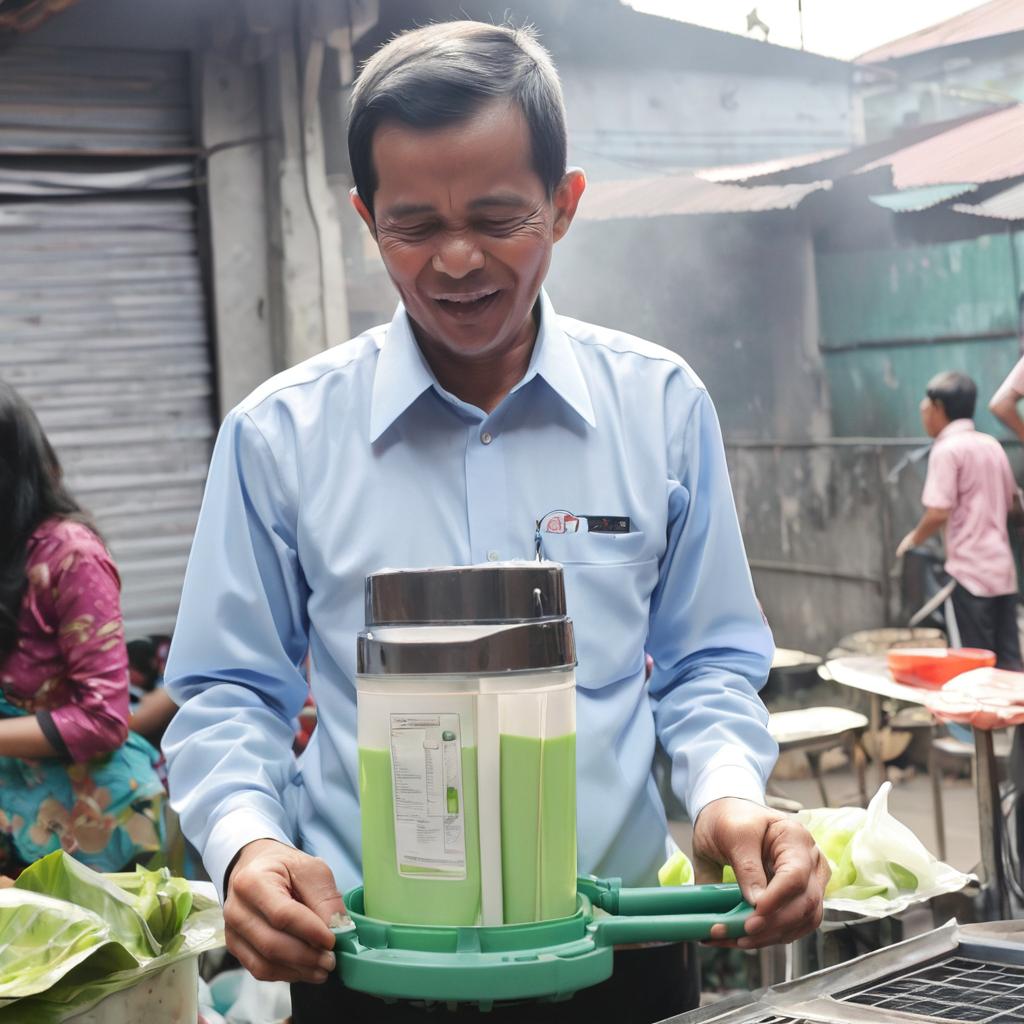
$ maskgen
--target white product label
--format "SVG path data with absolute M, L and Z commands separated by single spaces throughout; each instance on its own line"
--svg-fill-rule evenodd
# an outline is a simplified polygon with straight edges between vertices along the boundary
M 465 843 L 465 820 L 461 765 L 461 735 L 459 714 L 390 714 L 390 729 L 397 869 L 404 878 L 463 880 L 467 877 Z

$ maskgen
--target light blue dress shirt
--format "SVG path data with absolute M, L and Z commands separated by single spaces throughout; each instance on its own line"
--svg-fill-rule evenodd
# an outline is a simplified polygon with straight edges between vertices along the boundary
M 249 841 L 270 836 L 325 859 L 342 891 L 361 880 L 356 727 L 355 640 L 364 620 L 364 577 L 383 567 L 425 567 L 534 557 L 536 522 L 550 512 L 630 517 L 630 533 L 543 533 L 543 556 L 562 563 L 577 642 L 578 824 L 580 870 L 639 884 L 652 883 L 669 844 L 665 813 L 650 772 L 657 735 L 671 756 L 673 786 L 693 817 L 712 799 L 731 795 L 759 801 L 777 752 L 758 693 L 769 669 L 773 639 L 756 602 L 736 516 L 717 418 L 702 384 L 678 355 L 633 337 L 557 315 L 542 292 L 540 333 L 525 377 L 489 415 L 444 391 L 428 368 L 401 306 L 392 321 L 268 380 L 226 417 L 216 443 L 167 670 L 168 690 L 182 706 L 164 738 L 173 804 L 218 887 L 234 855 Z M 302 757 L 291 754 L 295 719 L 307 695 L 306 654 L 320 723 Z M 645 682 L 644 650 L 654 657 L 653 675 Z

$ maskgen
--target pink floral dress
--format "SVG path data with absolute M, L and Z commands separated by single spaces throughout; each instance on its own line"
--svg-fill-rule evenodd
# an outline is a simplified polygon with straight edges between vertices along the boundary
M 164 791 L 155 769 L 160 756 L 144 739 L 129 733 L 128 669 L 119 599 L 120 579 L 105 546 L 90 529 L 73 521 L 51 520 L 41 525 L 29 539 L 26 568 L 28 583 L 19 618 L 19 637 L 15 649 L 0 662 L 0 717 L 33 714 L 60 757 L 35 761 L 0 756 L 0 840 L 6 839 L 6 851 L 0 848 L 0 860 L 29 862 L 60 847 L 99 870 L 117 870 L 162 848 Z

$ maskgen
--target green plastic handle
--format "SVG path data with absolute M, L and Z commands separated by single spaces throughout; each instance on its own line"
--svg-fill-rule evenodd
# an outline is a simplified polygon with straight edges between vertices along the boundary
M 618 889 L 617 904 L 613 911 L 610 907 L 602 908 L 623 916 L 636 916 L 728 913 L 744 901 L 739 886 L 733 884 L 717 884 L 713 885 L 668 887 L 632 888 Z
M 605 879 L 582 876 L 577 879 L 577 890 L 590 899 L 592 904 L 608 913 L 627 916 L 678 914 L 709 914 L 729 912 L 744 900 L 741 891 L 735 883 L 679 886 L 671 887 L 622 888 L 618 878 Z
M 671 914 L 636 916 L 607 916 L 596 919 L 590 927 L 598 945 L 605 946 L 661 941 L 700 941 L 710 938 L 712 926 L 725 924 L 727 938 L 737 938 L 744 934 L 744 925 L 754 909 L 742 901 L 728 912 L 696 914 Z

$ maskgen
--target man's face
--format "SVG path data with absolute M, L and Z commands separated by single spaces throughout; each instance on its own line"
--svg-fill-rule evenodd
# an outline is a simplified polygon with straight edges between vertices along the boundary
M 937 404 L 930 398 L 926 396 L 921 402 L 919 408 L 922 424 L 928 436 L 935 437 L 948 422 L 942 406 Z
M 568 174 L 551 199 L 533 167 L 529 129 L 520 109 L 498 101 L 465 121 L 435 130 L 415 129 L 395 121 L 382 123 L 374 135 L 372 157 L 378 181 L 372 216 L 356 196 L 354 204 L 376 238 L 386 268 L 427 352 L 462 361 L 495 358 L 516 346 L 532 329 L 531 312 L 550 262 L 552 246 L 567 230 L 584 185 L 581 173 Z

